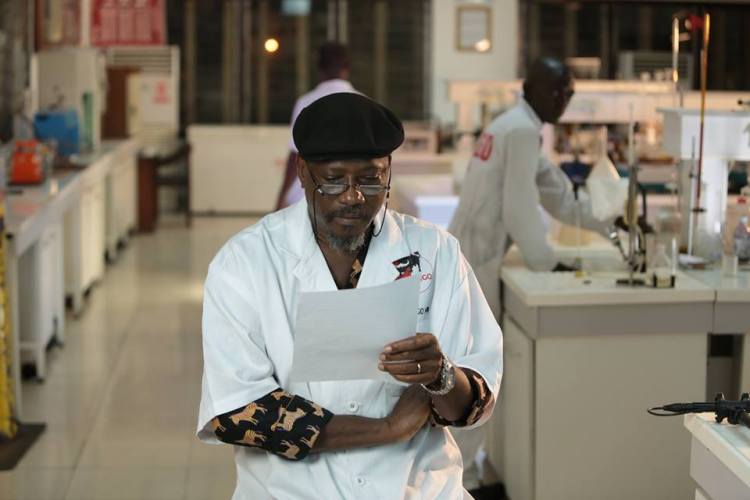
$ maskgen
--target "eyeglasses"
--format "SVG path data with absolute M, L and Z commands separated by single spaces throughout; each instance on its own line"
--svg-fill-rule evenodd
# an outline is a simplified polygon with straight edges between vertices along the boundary
M 340 183 L 318 183 L 311 171 L 310 175 L 315 185 L 316 191 L 323 195 L 330 196 L 339 196 L 349 190 L 349 188 L 353 188 L 359 192 L 364 196 L 376 196 L 381 194 L 390 190 L 390 171 L 389 174 L 389 180 L 387 185 L 380 184 Z
M 341 184 L 335 183 L 337 184 L 317 184 L 316 188 L 320 194 L 332 196 L 338 196 L 347 191 L 351 186 L 365 196 L 375 196 L 383 193 L 389 190 L 389 186 L 378 184 L 348 184 L 350 183 Z

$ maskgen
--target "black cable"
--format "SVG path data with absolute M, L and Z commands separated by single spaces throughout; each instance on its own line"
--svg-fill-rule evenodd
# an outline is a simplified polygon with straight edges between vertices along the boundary
M 320 192 L 321 196 L 323 196 L 323 192 L 319 185 L 313 180 L 316 185 L 315 189 L 313 191 L 313 227 L 314 237 L 317 244 L 318 238 L 317 224 L 316 201 L 316 192 Z M 309 174 L 312 179 L 312 174 L 309 172 Z
M 389 199 L 391 186 L 391 179 L 392 171 L 389 164 L 389 177 L 386 192 L 386 196 L 384 214 L 383 219 L 381 223 L 380 228 L 377 233 L 373 233 L 373 237 L 378 237 L 382 231 L 387 213 Z
M 693 413 L 715 413 L 715 418 L 718 423 L 726 420 L 731 424 L 737 425 L 739 424 L 750 427 L 750 397 L 747 393 L 743 393 L 739 401 L 726 400 L 721 392 L 716 397 L 714 401 L 710 402 L 674 403 L 656 407 L 648 408 L 647 411 L 650 415 L 661 417 L 678 416 Z
M 703 402 L 699 403 L 678 403 L 670 404 L 659 407 L 650 408 L 646 411 L 653 416 L 676 416 L 691 413 L 702 413 L 715 411 L 717 406 L 715 402 Z

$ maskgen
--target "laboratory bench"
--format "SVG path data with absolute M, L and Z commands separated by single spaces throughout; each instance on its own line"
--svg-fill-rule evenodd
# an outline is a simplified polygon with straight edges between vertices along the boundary
M 10 305 L 13 342 L 13 364 L 17 410 L 21 410 L 20 361 L 33 363 L 38 379 L 46 377 L 46 350 L 51 341 L 65 342 L 65 296 L 70 296 L 74 314 L 79 315 L 83 308 L 83 296 L 104 275 L 105 255 L 115 256 L 118 246 L 130 233 L 135 224 L 135 158 L 138 146 L 135 140 L 105 142 L 96 154 L 76 158 L 76 166 L 55 170 L 43 185 L 35 186 L 11 187 L 4 192 L 6 208 L 5 223 L 7 243 L 6 280 Z
M 76 172 L 80 178 L 80 190 L 75 202 L 65 217 L 65 293 L 70 299 L 74 314 L 79 315 L 83 309 L 83 297 L 103 277 L 106 260 L 116 260 L 119 246 L 126 241 L 136 225 L 136 176 L 138 145 L 137 140 L 123 141 L 104 141 L 100 150 L 90 156 L 77 158 L 81 168 Z
M 688 272 L 691 276 L 715 290 L 715 299 L 711 331 L 713 344 L 717 346 L 716 351 L 721 356 L 709 357 L 709 385 L 706 397 L 711 398 L 718 392 L 724 392 L 728 398 L 738 397 L 743 392 L 750 392 L 750 269 L 746 265 L 741 267 L 735 276 L 725 276 L 720 269 L 698 270 Z M 724 337 L 723 345 L 727 346 L 726 337 L 731 337 L 731 352 L 725 352 L 726 347 L 716 344 L 717 337 Z
M 6 260 L 7 283 L 11 314 L 11 327 L 14 337 L 14 360 L 19 359 L 20 354 L 31 354 L 39 376 L 43 378 L 45 371 L 45 348 L 52 338 L 56 337 L 59 342 L 64 342 L 65 335 L 64 270 L 64 216 L 77 201 L 80 194 L 81 179 L 76 174 L 56 172 L 44 185 L 35 187 L 14 188 L 6 192 L 5 203 L 5 217 L 7 245 Z M 13 368 L 18 370 L 18 363 L 14 363 Z
M 701 401 L 706 398 L 709 334 L 745 334 L 738 385 L 746 391 L 750 386 L 750 271 L 740 271 L 736 277 L 724 277 L 720 270 L 678 271 L 675 289 L 631 288 L 616 285 L 616 279 L 626 276 L 623 262 L 612 246 L 602 238 L 596 238 L 582 250 L 552 242 L 556 253 L 562 260 L 583 254 L 584 274 L 533 272 L 525 268 L 515 247 L 505 257 L 500 274 L 504 344 L 504 374 L 501 401 L 488 427 L 488 457 L 505 484 L 509 498 L 529 499 L 628 498 L 692 499 L 695 489 L 690 478 L 690 442 L 673 419 L 659 419 L 646 414 L 646 407 L 673 401 Z
M 717 334 L 737 334 L 750 332 L 750 282 L 750 269 L 742 268 L 736 275 L 731 277 L 723 275 L 720 269 L 688 271 L 690 276 L 704 283 L 716 291 L 716 302 L 714 310 L 713 326 L 711 332 Z M 750 378 L 746 385 L 750 390 Z
M 725 422 L 717 424 L 712 413 L 684 415 L 684 426 L 691 434 L 690 475 L 696 481 L 695 500 L 737 500 L 750 498 L 750 429 L 740 425 L 732 425 Z
M 561 500 L 587 498 L 627 499 L 638 498 L 684 499 L 694 491 L 689 476 L 689 442 L 674 421 L 656 419 L 646 414 L 646 408 L 671 400 L 701 400 L 705 397 L 707 346 L 707 335 L 712 326 L 715 292 L 711 287 L 681 272 L 673 289 L 633 288 L 617 286 L 615 282 L 624 272 L 594 271 L 578 276 L 574 273 L 536 273 L 519 266 L 504 266 L 501 270 L 504 344 L 504 377 L 499 415 L 494 418 L 488 454 L 492 465 L 501 464 L 500 476 L 504 479 L 509 498 Z

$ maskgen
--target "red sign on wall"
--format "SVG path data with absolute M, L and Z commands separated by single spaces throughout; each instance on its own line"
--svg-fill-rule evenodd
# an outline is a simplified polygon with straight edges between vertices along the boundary
M 138 45 L 166 45 L 166 28 L 164 0 L 92 0 L 91 32 L 91 44 L 95 46 Z

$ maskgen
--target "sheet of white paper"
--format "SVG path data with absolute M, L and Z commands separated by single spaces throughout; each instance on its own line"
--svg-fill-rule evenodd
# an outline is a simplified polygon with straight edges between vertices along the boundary
M 373 379 L 397 383 L 391 376 L 378 370 L 378 357 L 385 345 L 391 342 L 415 335 L 416 331 L 419 283 L 416 276 L 369 288 L 323 292 L 301 293 L 295 331 L 294 359 L 290 377 L 291 382 Z

